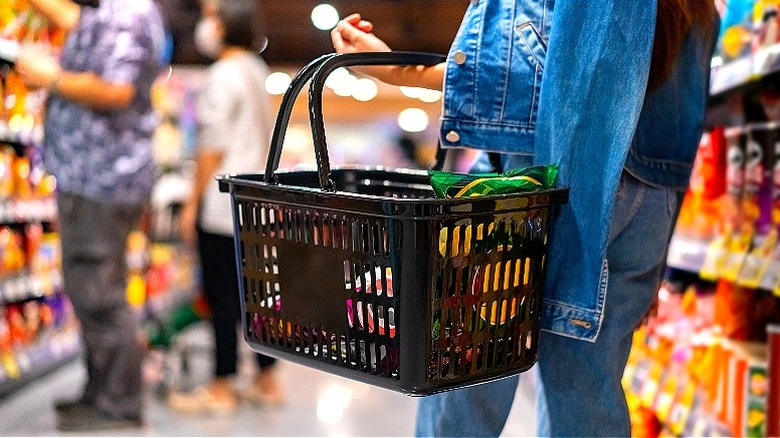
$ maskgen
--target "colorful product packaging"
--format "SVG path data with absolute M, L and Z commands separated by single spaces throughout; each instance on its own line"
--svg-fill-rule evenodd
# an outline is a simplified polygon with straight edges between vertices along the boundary
M 766 436 L 780 436 L 780 378 L 769 378 L 767 395 Z M 768 341 L 768 370 L 769 376 L 780 376 L 780 325 L 772 324 L 767 327 Z
M 456 198 L 521 193 L 551 189 L 555 188 L 558 172 L 557 164 L 547 166 L 537 166 L 514 170 L 499 174 L 494 173 L 482 174 L 467 174 L 439 171 L 429 171 L 432 186 L 437 198 Z
M 745 190 L 749 219 L 755 220 L 758 235 L 766 235 L 773 224 L 773 204 L 777 195 L 774 182 L 774 170 L 778 161 L 776 155 L 776 150 L 780 145 L 780 124 L 776 123 L 750 125 L 746 143 Z
M 727 420 L 732 429 L 733 436 L 757 437 L 765 437 L 766 425 L 767 397 L 769 386 L 768 380 L 766 347 L 763 343 L 743 342 L 728 342 L 728 348 L 732 353 L 729 361 L 728 386 L 728 398 Z
M 721 36 L 718 48 L 718 54 L 727 61 L 737 59 L 749 55 L 751 49 L 754 20 L 753 13 L 755 0 L 731 0 L 726 3 L 721 22 Z
M 746 141 L 747 137 L 745 131 L 740 127 L 726 129 L 725 134 L 727 145 L 726 178 L 726 186 L 727 198 L 725 215 L 725 219 L 731 223 L 729 228 L 735 229 L 739 214 L 741 210 L 741 201 L 745 191 Z

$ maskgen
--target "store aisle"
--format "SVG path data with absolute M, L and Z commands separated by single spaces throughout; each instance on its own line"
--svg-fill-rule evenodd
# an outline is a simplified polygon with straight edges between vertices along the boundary
M 280 407 L 255 407 L 243 404 L 235 414 L 218 417 L 183 415 L 172 412 L 151 389 L 147 398 L 146 423 L 142 429 L 129 429 L 97 433 L 93 436 L 411 436 L 414 430 L 413 425 L 417 401 L 412 398 L 319 372 L 287 362 L 280 364 L 280 372 L 286 391 L 287 404 Z M 23 388 L 0 402 L 0 436 L 27 436 L 58 435 L 52 403 L 55 398 L 76 396 L 84 375 L 84 371 L 79 363 L 73 363 Z M 521 383 L 504 436 L 534 436 L 532 384 L 533 379 L 530 373 Z M 207 380 L 210 367 L 208 353 L 203 354 L 210 342 L 207 326 L 201 326 L 189 331 L 182 341 L 195 349 L 191 381 L 200 382 Z

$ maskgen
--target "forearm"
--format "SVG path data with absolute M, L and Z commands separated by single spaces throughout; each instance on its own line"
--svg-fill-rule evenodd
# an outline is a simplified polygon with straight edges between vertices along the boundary
M 105 81 L 93 73 L 87 72 L 74 72 L 62 71 L 56 80 L 51 84 L 52 92 L 70 101 L 81 104 L 97 111 L 108 111 L 124 109 L 132 102 L 136 88 L 129 84 L 114 84 Z
M 373 75 L 379 80 L 392 85 L 420 87 L 437 90 L 442 90 L 443 86 L 443 81 L 446 63 L 442 63 L 434 66 L 403 66 L 379 68 L 375 71 L 366 73 Z
M 58 27 L 66 31 L 69 31 L 75 28 L 79 19 L 81 10 L 80 6 L 68 0 L 28 0 L 29 4 L 38 12 Z

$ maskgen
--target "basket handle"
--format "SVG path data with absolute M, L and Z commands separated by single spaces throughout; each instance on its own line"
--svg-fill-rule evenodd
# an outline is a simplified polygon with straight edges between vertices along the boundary
M 330 176 L 330 166 L 322 112 L 322 93 L 327 76 L 335 70 L 341 67 L 358 66 L 393 65 L 418 65 L 433 66 L 446 60 L 445 55 L 427 53 L 411 52 L 368 52 L 364 53 L 352 53 L 336 55 L 324 60 L 315 73 L 309 88 L 309 103 L 310 121 L 314 142 L 315 152 L 319 174 L 320 187 L 327 191 L 336 191 Z
M 315 74 L 322 63 L 337 55 L 332 53 L 322 56 L 312 61 L 301 69 L 292 80 L 283 97 L 276 120 L 271 141 L 263 179 L 265 183 L 276 183 L 274 176 L 275 170 L 278 168 L 282 151 L 282 147 L 293 108 L 296 100 L 299 94 L 309 79 Z

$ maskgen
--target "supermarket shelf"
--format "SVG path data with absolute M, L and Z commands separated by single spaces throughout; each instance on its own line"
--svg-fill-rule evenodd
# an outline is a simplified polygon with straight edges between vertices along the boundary
M 697 392 L 689 406 L 682 405 L 678 399 L 669 408 L 667 424 L 676 436 L 714 437 L 731 436 L 731 429 L 702 408 L 705 404 L 701 402 L 701 395 Z M 652 359 L 646 358 L 635 364 L 628 364 L 624 379 L 625 390 L 632 393 L 641 400 L 642 405 L 651 410 L 655 411 L 654 406 L 664 395 L 661 394 L 660 382 L 665 382 L 668 376 L 672 371 L 665 369 L 659 380 L 652 379 L 650 370 L 654 364 Z M 675 393 L 681 393 L 683 389 L 682 383 L 678 383 Z M 661 401 L 661 405 L 666 404 Z
M 0 224 L 39 222 L 51 222 L 56 219 L 57 211 L 56 200 L 52 197 L 47 198 L 25 200 L 19 199 L 10 199 L 0 200 Z
M 758 50 L 754 55 L 753 55 L 713 68 L 711 72 L 710 94 L 712 100 L 720 100 L 733 93 L 748 91 L 753 88 L 757 88 L 765 81 L 772 80 L 780 76 L 780 44 Z
M 41 274 L 25 272 L 0 279 L 0 303 L 8 303 L 38 298 L 42 297 L 48 293 L 61 289 L 62 285 L 62 273 L 58 270 L 54 270 L 50 272 Z
M 699 273 L 704 263 L 706 252 L 709 242 L 700 238 L 681 236 L 675 235 L 672 239 L 668 250 L 667 261 L 667 266 L 680 270 L 695 273 Z
M 11 392 L 43 375 L 52 371 L 78 357 L 82 350 L 81 342 L 78 330 L 71 328 L 62 332 L 51 335 L 35 345 L 28 348 L 14 351 L 12 358 L 0 356 L 1 361 L 0 365 L 0 397 L 7 395 Z
M 699 274 L 703 267 L 706 254 L 710 242 L 705 240 L 693 237 L 679 236 L 675 235 L 671 240 L 667 257 L 667 266 L 674 269 Z M 780 273 L 780 261 L 776 260 L 769 261 L 769 267 L 758 285 L 758 289 L 768 291 L 773 291 L 779 279 Z M 740 285 L 740 280 L 736 282 Z

